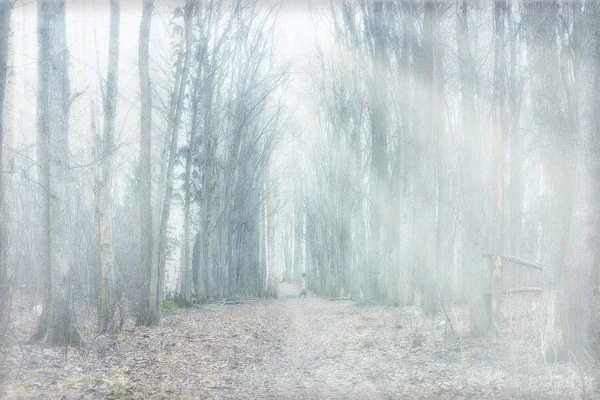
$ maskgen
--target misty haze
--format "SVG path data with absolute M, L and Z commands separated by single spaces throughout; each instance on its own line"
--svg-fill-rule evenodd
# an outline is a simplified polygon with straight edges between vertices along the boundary
M 600 0 L 0 0 L 0 399 L 600 399 Z

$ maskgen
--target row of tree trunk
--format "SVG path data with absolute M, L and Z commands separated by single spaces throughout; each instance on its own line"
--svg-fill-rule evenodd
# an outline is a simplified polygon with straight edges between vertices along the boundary
M 514 269 L 504 259 L 530 259 L 532 264 L 544 265 L 541 285 L 544 308 L 543 352 L 550 359 L 566 354 L 578 354 L 597 334 L 593 288 L 598 285 L 597 240 L 599 208 L 590 200 L 598 189 L 598 103 L 599 43 L 597 5 L 592 1 L 547 2 L 495 0 L 490 7 L 466 0 L 451 4 L 433 0 L 422 3 L 368 1 L 332 3 L 331 11 L 337 41 L 330 59 L 320 52 L 321 75 L 315 79 L 320 97 L 318 116 L 326 143 L 324 150 L 316 149 L 310 159 L 317 171 L 308 183 L 307 196 L 296 204 L 307 218 L 294 218 L 307 230 L 297 229 L 295 235 L 307 244 L 308 287 L 326 296 L 349 295 L 398 303 L 417 303 L 434 312 L 446 301 L 469 300 L 473 335 L 485 335 L 499 326 L 502 294 L 507 292 L 507 269 Z M 537 178 L 538 194 L 527 188 Z M 454 28 L 447 34 L 449 18 L 455 20 Z M 542 161 L 533 168 L 527 166 L 537 159 Z M 462 116 L 457 122 L 449 112 Z M 533 201 L 544 205 L 536 211 Z
M 127 188 L 127 204 L 117 206 L 115 170 L 117 115 L 119 100 L 120 0 L 111 0 L 107 76 L 98 76 L 103 115 L 102 128 L 98 125 L 95 101 L 90 102 L 91 128 L 94 144 L 94 181 L 92 193 L 95 215 L 94 253 L 90 258 L 98 267 L 98 328 L 101 333 L 120 331 L 127 312 L 132 306 L 138 324 L 149 325 L 159 323 L 165 294 L 180 297 L 189 303 L 195 298 L 202 300 L 235 296 L 276 295 L 275 270 L 269 260 L 276 252 L 266 243 L 274 237 L 276 179 L 270 179 L 270 158 L 281 131 L 279 119 L 280 105 L 273 104 L 272 96 L 285 76 L 285 70 L 269 62 L 274 14 L 264 15 L 255 1 L 226 5 L 186 1 L 184 7 L 175 9 L 173 36 L 182 38 L 176 48 L 172 84 L 166 115 L 152 102 L 157 96 L 150 57 L 153 1 L 144 1 L 139 33 L 138 60 L 140 107 L 140 142 L 139 163 L 134 180 Z M 82 292 L 73 293 L 74 282 L 80 280 L 79 260 L 73 258 L 73 233 L 81 220 L 75 214 L 79 209 L 80 194 L 76 194 L 69 137 L 69 109 L 84 92 L 71 93 L 69 81 L 69 55 L 66 31 L 66 1 L 38 2 L 37 159 L 41 205 L 39 216 L 39 242 L 43 288 L 42 313 L 32 339 L 45 342 L 78 345 L 82 339 L 75 320 L 73 299 Z M 3 190 L 0 202 L 0 264 L 2 321 L 7 321 L 15 265 L 7 260 L 7 212 L 2 204 L 7 192 Z M 0 104 L 4 105 L 9 47 L 11 2 L 0 2 Z M 157 119 L 166 121 L 162 162 L 156 185 L 156 135 L 153 130 Z M 138 238 L 140 244 L 126 250 L 130 265 L 123 265 L 123 235 Z M 10 175 L 1 172 L 0 185 L 10 182 Z M 173 274 L 178 287 L 166 286 Z M 126 276 L 133 276 L 137 282 L 128 282 Z M 224 62 L 229 57 L 235 64 Z

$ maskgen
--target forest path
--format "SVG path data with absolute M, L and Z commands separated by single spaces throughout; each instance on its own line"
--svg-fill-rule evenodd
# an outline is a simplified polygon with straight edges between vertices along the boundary
M 298 288 L 281 283 L 279 298 L 227 304 L 215 303 L 178 311 L 165 317 L 160 327 L 129 327 L 120 335 L 91 337 L 85 348 L 70 351 L 66 360 L 62 349 L 25 345 L 0 348 L 0 368 L 9 372 L 9 380 L 0 398 L 43 399 L 348 399 L 545 398 L 578 398 L 581 393 L 581 382 L 575 368 L 552 369 L 531 362 L 532 355 L 501 338 L 485 341 L 462 338 L 462 352 L 459 337 L 451 337 L 443 323 L 443 315 L 426 319 L 416 307 L 396 308 L 363 304 L 347 301 L 331 301 L 313 296 L 300 296 Z M 589 377 L 587 395 L 593 397 L 594 380 Z

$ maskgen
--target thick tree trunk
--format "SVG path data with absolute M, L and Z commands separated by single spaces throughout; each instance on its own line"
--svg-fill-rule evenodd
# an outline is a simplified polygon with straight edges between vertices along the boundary
M 145 283 L 142 287 L 141 300 L 136 323 L 140 325 L 156 325 L 160 320 L 158 273 L 157 266 L 153 261 L 153 247 L 152 198 L 152 167 L 151 163 L 152 157 L 152 98 L 149 71 L 149 40 L 154 0 L 144 0 L 142 16 L 140 27 L 138 57 L 140 84 L 141 114 L 140 139 L 140 197 L 139 201 L 140 211 L 140 240 L 141 266 L 144 271 Z
M 580 60 L 577 78 L 579 100 L 578 113 L 579 136 L 577 142 L 576 195 L 570 236 L 569 263 L 566 263 L 561 283 L 565 286 L 566 301 L 560 302 L 555 310 L 556 331 L 559 342 L 555 344 L 555 350 L 568 349 L 569 353 L 579 358 L 584 354 L 589 343 L 595 357 L 600 356 L 600 305 L 598 287 L 600 252 L 598 245 L 600 237 L 600 168 L 600 117 L 598 112 L 600 104 L 600 5 L 593 1 L 587 1 L 582 19 L 580 45 L 576 50 Z
M 201 299 L 202 295 L 203 288 L 201 276 L 199 269 L 199 261 L 193 264 L 193 258 L 191 252 L 192 246 L 191 224 L 190 217 L 192 197 L 195 189 L 192 183 L 192 172 L 194 160 L 193 156 L 199 149 L 198 137 L 199 131 L 199 113 L 198 109 L 201 92 L 203 70 L 202 61 L 205 56 L 200 56 L 197 71 L 193 86 L 192 101 L 192 118 L 190 128 L 190 134 L 187 146 L 183 187 L 185 192 L 183 212 L 184 220 L 184 228 L 181 252 L 181 271 L 191 280 L 190 284 L 194 290 L 196 299 Z M 198 234 L 194 234 L 195 240 L 200 238 Z M 190 290 L 190 298 L 185 300 L 191 301 L 191 287 Z
M 213 101 L 215 94 L 214 80 L 215 74 L 215 58 L 218 53 L 214 52 L 212 61 L 209 66 L 208 60 L 204 60 L 205 63 L 203 67 L 207 75 L 207 81 L 202 92 L 204 113 L 204 128 L 202 134 L 202 139 L 203 147 L 200 154 L 199 172 L 201 176 L 201 194 L 200 198 L 201 220 L 201 254 L 198 269 L 199 267 L 198 279 L 202 279 L 205 291 L 203 298 L 212 298 L 216 296 L 216 290 L 215 285 L 217 281 L 214 272 L 217 268 L 210 269 L 210 246 L 211 242 L 216 236 L 211 228 L 214 223 L 213 216 L 213 201 L 214 181 L 211 177 L 217 172 L 213 169 L 216 165 L 214 149 Z
M 68 57 L 65 20 L 66 14 L 66 2 L 62 1 L 38 2 L 38 142 L 42 180 L 42 185 L 45 189 L 44 196 L 43 241 L 45 253 L 43 259 L 46 275 L 43 311 L 32 339 L 54 344 L 77 345 L 81 344 L 81 336 L 76 327 L 72 307 L 70 281 L 69 238 L 71 210 L 70 203 L 70 193 L 68 123 L 68 111 L 70 103 L 70 92 L 68 74 Z
M 172 103 L 175 108 L 173 115 L 172 131 L 166 133 L 170 138 L 169 154 L 166 174 L 165 189 L 162 205 L 159 230 L 158 248 L 158 262 L 159 280 L 158 285 L 157 308 L 162 302 L 162 295 L 164 288 L 165 266 L 166 268 L 168 246 L 167 237 L 167 232 L 172 204 L 175 162 L 177 158 L 178 140 L 180 123 L 183 110 L 183 104 L 188 77 L 191 54 L 191 45 L 192 33 L 191 20 L 193 15 L 194 1 L 187 0 L 185 6 L 185 52 L 181 74 L 179 81 L 174 84 L 178 85 L 174 92 L 177 93 L 176 102 Z M 184 290 L 184 297 L 191 299 L 191 270 L 189 271 L 182 271 L 185 275 L 183 280 L 186 286 Z
M 110 23 L 108 64 L 106 94 L 104 101 L 104 121 L 100 179 L 98 190 L 98 211 L 101 283 L 99 310 L 99 329 L 101 333 L 118 331 L 122 328 L 123 318 L 121 313 L 116 273 L 112 243 L 112 176 L 114 144 L 114 136 L 118 87 L 119 38 L 120 26 L 120 0 L 110 0 Z
M 548 273 L 544 275 L 544 292 L 542 296 L 542 323 L 544 327 L 542 341 L 543 352 L 550 359 L 561 357 L 563 352 L 558 344 L 563 340 L 554 311 L 567 306 L 566 285 L 564 285 L 566 248 L 572 213 L 574 188 L 570 175 L 574 168 L 573 143 L 568 137 L 576 127 L 566 127 L 561 95 L 557 29 L 559 4 L 555 0 L 543 2 L 529 0 L 524 3 L 525 11 L 525 31 L 531 76 L 531 94 L 533 101 L 533 112 L 538 134 L 542 142 L 542 160 L 543 182 L 542 193 L 543 205 L 542 214 L 541 264 L 549 267 Z

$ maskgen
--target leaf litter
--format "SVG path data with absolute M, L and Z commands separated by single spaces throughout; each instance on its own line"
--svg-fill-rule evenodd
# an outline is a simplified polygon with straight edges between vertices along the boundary
M 164 318 L 158 327 L 135 327 L 130 320 L 121 334 L 94 336 L 91 317 L 84 329 L 88 342 L 84 347 L 67 349 L 22 343 L 16 336 L 0 347 L 0 366 L 4 384 L 0 388 L 0 397 L 14 399 L 394 399 L 529 399 L 550 398 L 563 399 L 600 398 L 600 375 L 598 365 L 592 362 L 546 365 L 539 355 L 539 333 L 523 314 L 512 319 L 523 323 L 504 323 L 500 334 L 486 338 L 468 338 L 468 326 L 457 321 L 469 321 L 466 309 L 455 306 L 450 312 L 454 328 L 450 331 L 445 313 L 426 317 L 419 307 L 394 307 L 372 304 L 366 307 L 350 300 L 330 301 L 313 296 L 301 296 L 294 286 L 282 284 L 279 298 L 206 304 L 186 309 L 180 309 Z

